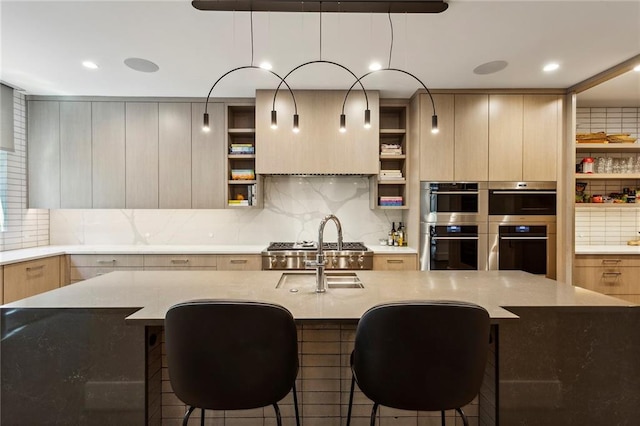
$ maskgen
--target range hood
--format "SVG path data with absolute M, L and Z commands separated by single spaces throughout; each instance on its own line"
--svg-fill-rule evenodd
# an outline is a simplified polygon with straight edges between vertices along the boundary
M 205 11 L 251 11 L 294 12 L 329 12 L 352 13 L 440 13 L 448 9 L 448 4 L 442 0 L 342 0 L 338 1 L 326 0 L 321 1 L 315 0 L 308 1 L 294 0 L 193 0 L 192 5 L 197 9 Z

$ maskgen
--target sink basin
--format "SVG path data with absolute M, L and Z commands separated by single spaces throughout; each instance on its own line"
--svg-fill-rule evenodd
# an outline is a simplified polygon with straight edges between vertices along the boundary
M 316 284 L 316 277 L 315 272 L 284 272 L 281 276 L 275 288 L 287 289 L 292 292 L 296 292 L 302 289 L 307 290 L 315 290 Z M 325 274 L 327 289 L 353 289 L 364 288 L 363 284 L 355 272 L 330 272 Z

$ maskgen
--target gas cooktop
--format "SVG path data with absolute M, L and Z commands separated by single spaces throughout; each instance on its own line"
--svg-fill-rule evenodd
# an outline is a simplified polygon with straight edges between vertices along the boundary
M 314 241 L 302 241 L 300 242 L 271 242 L 266 251 L 292 251 L 309 250 L 316 251 L 318 248 L 318 243 Z M 361 242 L 343 242 L 343 251 L 368 251 L 368 248 Z M 323 242 L 323 250 L 338 250 L 338 242 Z

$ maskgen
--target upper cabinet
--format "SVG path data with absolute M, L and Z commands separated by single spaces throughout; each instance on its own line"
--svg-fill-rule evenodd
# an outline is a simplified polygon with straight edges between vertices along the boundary
M 560 95 L 514 94 L 433 94 L 437 112 L 440 132 L 434 135 L 430 132 L 432 108 L 428 94 L 419 94 L 418 108 L 421 123 L 419 127 L 420 157 L 420 181 L 555 181 L 557 177 L 557 154 L 562 135 L 562 99 Z
M 371 128 L 364 129 L 364 112 L 366 108 L 366 100 L 363 91 L 352 91 L 345 105 L 346 133 L 339 132 L 340 116 L 346 91 L 295 91 L 299 121 L 300 133 L 292 132 L 293 124 L 294 104 L 290 93 L 286 90 L 279 90 L 274 109 L 277 111 L 278 129 L 271 129 L 271 113 L 273 104 L 274 90 L 258 90 L 256 94 L 256 173 L 264 174 L 377 174 L 379 169 L 379 93 L 374 91 L 367 91 L 369 108 L 371 112 Z
M 40 207 L 51 208 L 60 208 L 60 103 L 55 101 L 29 101 L 28 106 L 28 157 L 29 207 L 36 208 Z M 50 179 L 56 177 L 55 181 Z

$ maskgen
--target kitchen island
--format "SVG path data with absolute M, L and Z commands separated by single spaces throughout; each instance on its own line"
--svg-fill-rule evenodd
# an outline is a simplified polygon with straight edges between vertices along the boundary
M 477 424 L 633 424 L 640 402 L 640 309 L 627 302 L 518 271 L 467 272 L 463 271 L 358 271 L 363 289 L 330 289 L 324 294 L 315 294 L 313 280 L 291 287 L 276 288 L 282 273 L 274 271 L 132 271 L 111 273 L 2 306 L 1 391 L 1 424 L 39 424 L 51 422 L 62 424 L 179 424 L 184 408 L 171 391 L 162 349 L 162 325 L 167 308 L 181 301 L 204 298 L 245 299 L 279 303 L 291 311 L 299 326 L 301 370 L 298 377 L 303 425 L 339 425 L 344 422 L 350 377 L 348 363 L 357 321 L 368 308 L 379 303 L 402 300 L 461 300 L 479 304 L 487 309 L 493 322 L 490 358 L 482 391 L 476 401 L 465 409 Z M 209 413 L 211 424 L 230 425 L 272 424 L 271 408 L 244 411 Z M 383 423 L 426 425 L 439 421 L 438 413 L 420 413 L 382 409 Z M 353 410 L 358 423 L 366 422 L 370 403 L 359 393 Z M 290 396 L 282 403 L 287 425 L 294 419 Z

